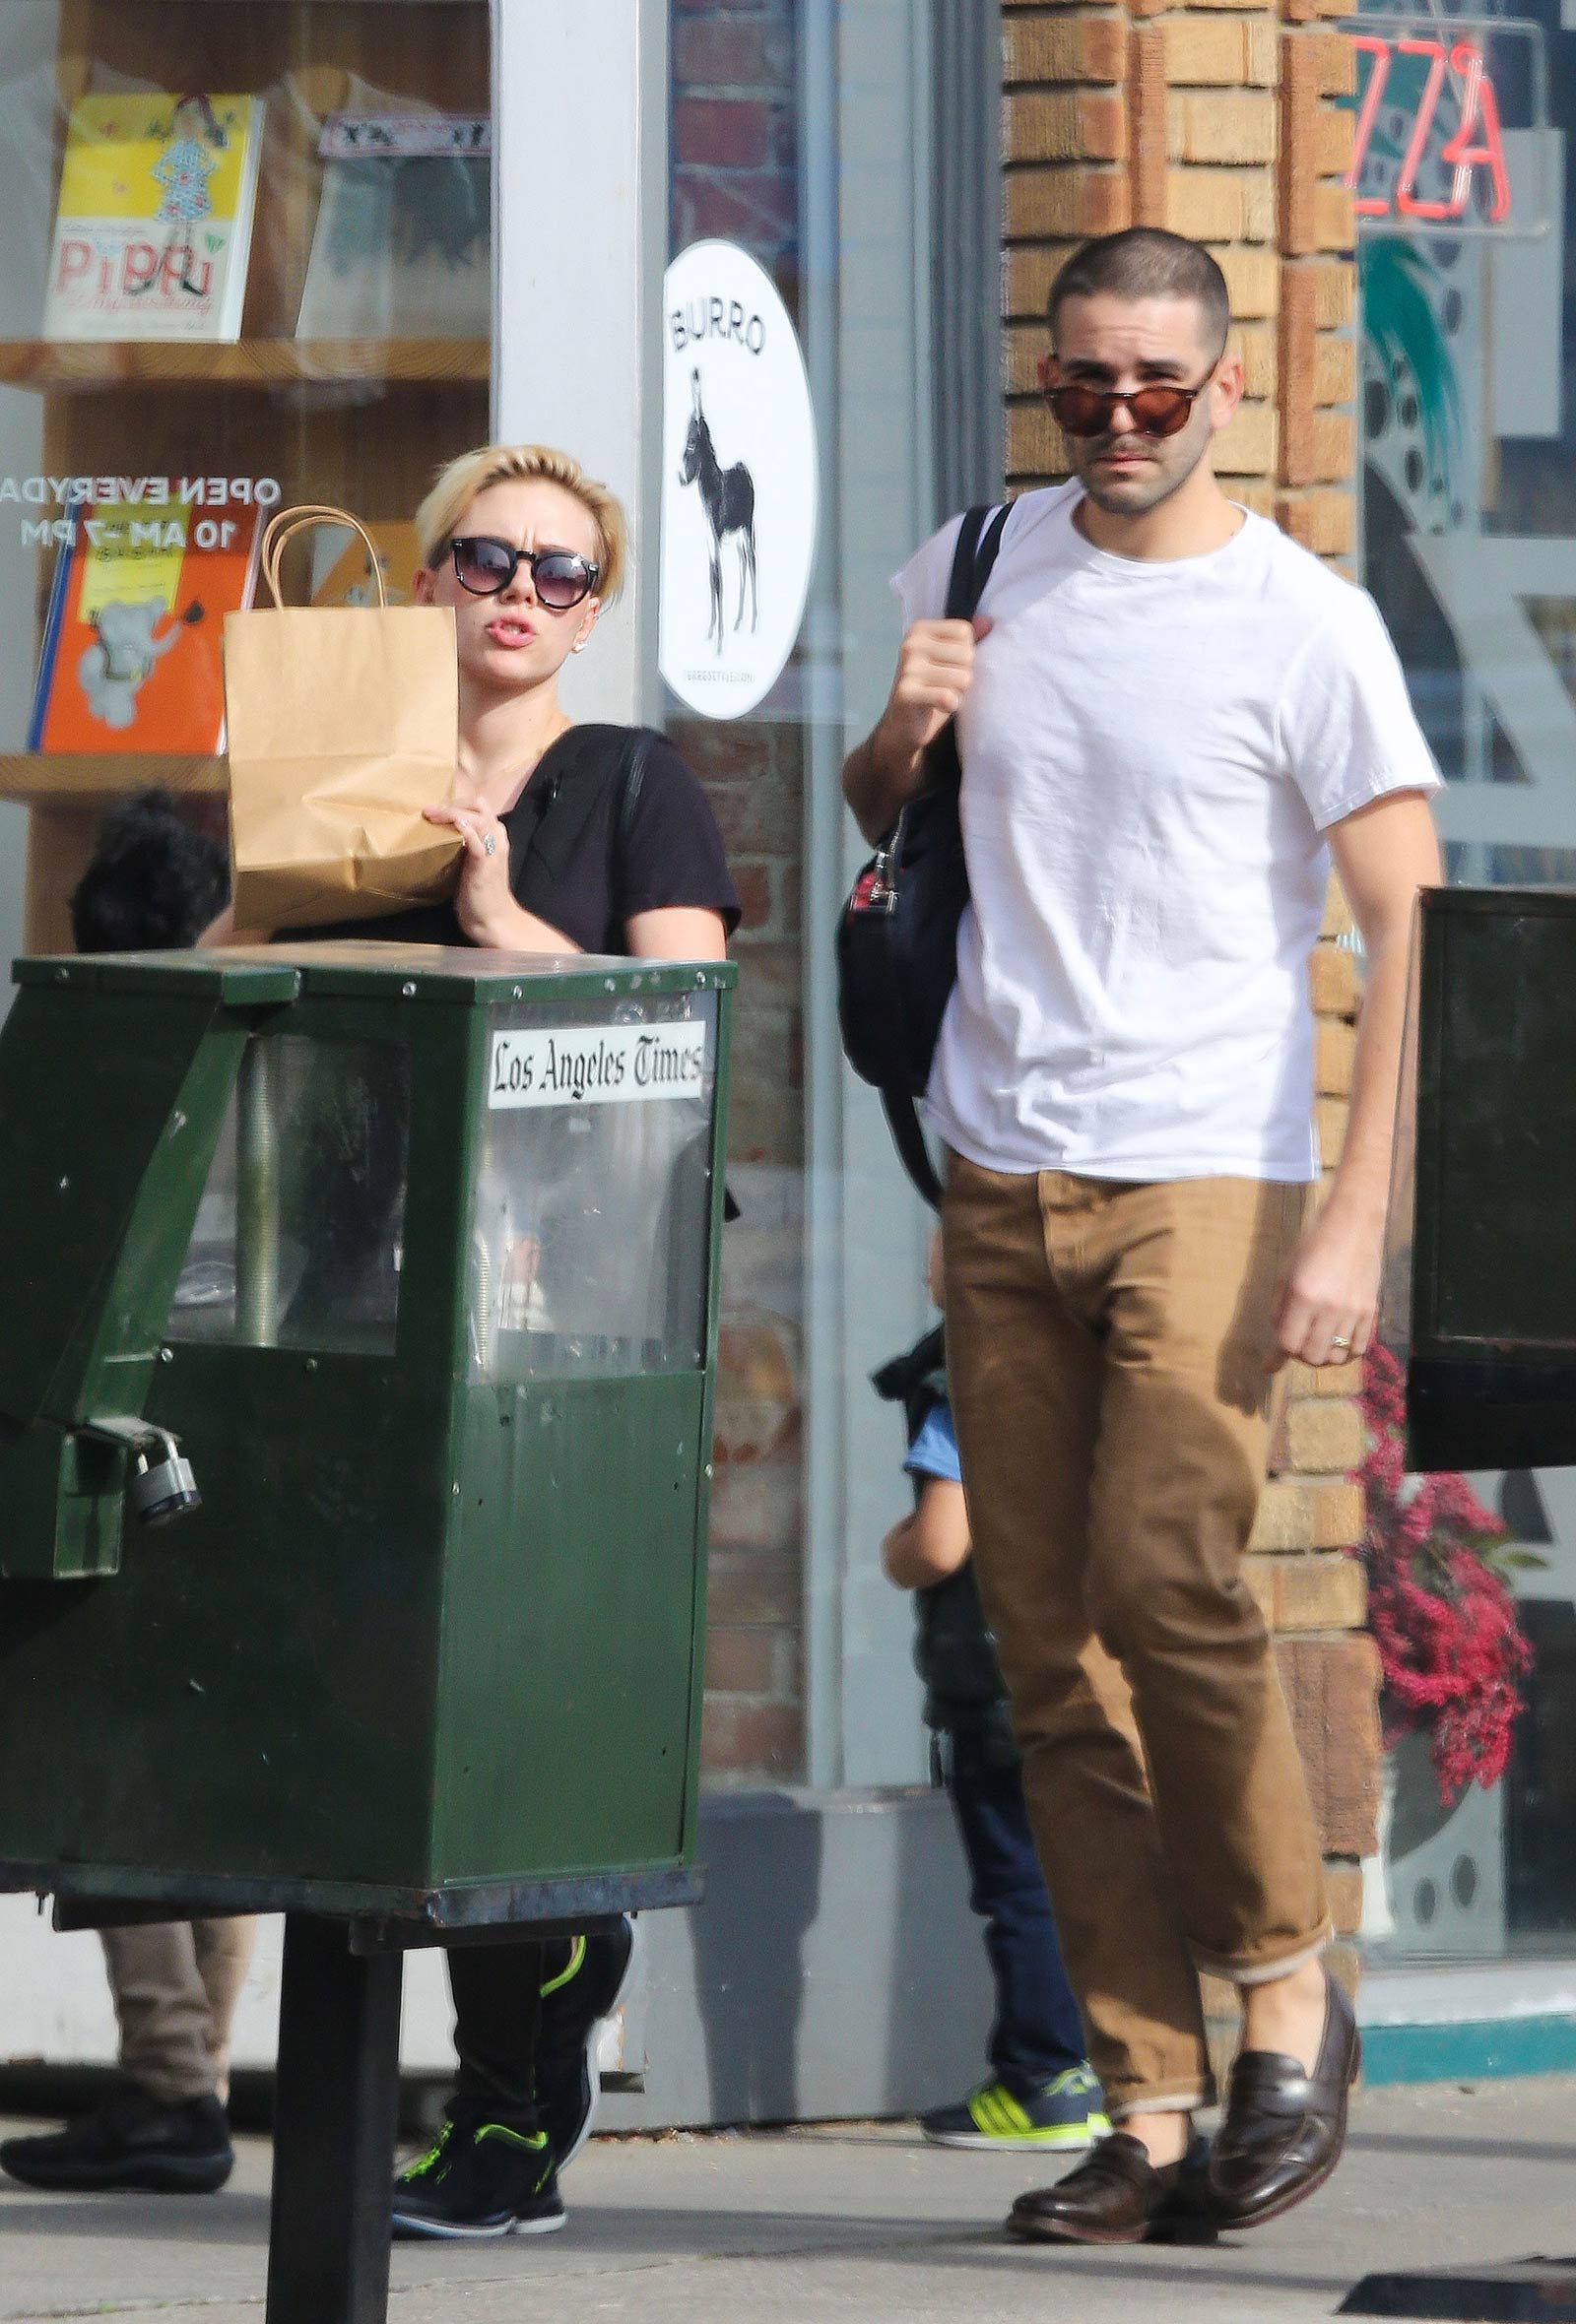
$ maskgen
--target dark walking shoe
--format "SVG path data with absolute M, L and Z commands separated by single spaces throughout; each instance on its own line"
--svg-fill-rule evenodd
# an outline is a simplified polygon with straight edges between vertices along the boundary
M 1326 1971 L 1326 2020 L 1312 2075 L 1290 2056 L 1267 2051 L 1243 2051 L 1232 2068 L 1222 2121 L 1215 2141 L 1209 2176 L 1220 2225 L 1242 2228 L 1274 2220 L 1315 2191 L 1332 2175 L 1346 2141 L 1348 2093 L 1360 2066 L 1360 2040 L 1352 2008 L 1345 1992 Z
M 601 2024 L 617 2009 L 627 1982 L 634 1950 L 633 1924 L 624 1914 L 614 1927 L 569 1940 L 565 1948 L 552 1947 L 548 1960 L 556 1971 L 543 1984 L 537 2054 L 536 2098 L 558 2169 L 567 2168 L 591 2134 L 600 2095 L 597 2050 Z
M 919 2119 L 926 2140 L 950 2148 L 986 2152 L 1072 2151 L 1089 2147 L 1111 2132 L 1098 2081 L 1086 2065 L 1065 2071 L 1021 2098 L 997 2079 L 982 2084 L 960 2103 L 931 2110 Z
M 1212 2149 L 1209 2137 L 1194 2132 L 1174 2181 L 1153 2216 L 1146 2240 L 1151 2243 L 1212 2244 L 1217 2241 L 1219 2223 L 1208 2172 Z
M 546 2131 L 528 2131 L 491 2120 L 469 2108 L 458 2108 L 444 2123 L 432 2148 L 395 2179 L 391 2223 L 395 2238 L 478 2239 L 555 2232 L 566 2222 Z
M 1120 2130 L 1101 2140 L 1085 2161 L 1055 2185 L 1025 2194 L 1015 2203 L 1006 2224 L 1009 2233 L 1026 2240 L 1108 2245 L 1145 2241 L 1175 2195 L 1182 2176 L 1181 2163 L 1155 2168 L 1140 2139 Z
M 129 2086 L 55 2134 L 11 2139 L 0 2146 L 0 2168 L 24 2185 L 45 2191 L 145 2191 L 163 2193 L 216 2192 L 230 2177 L 234 2161 L 227 2112 L 216 2097 L 166 2102 L 137 2086 Z

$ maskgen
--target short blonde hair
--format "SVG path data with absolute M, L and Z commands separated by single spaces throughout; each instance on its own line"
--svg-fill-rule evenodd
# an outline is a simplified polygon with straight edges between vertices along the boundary
M 627 522 L 621 502 L 605 484 L 588 477 L 571 454 L 544 445 L 505 446 L 493 444 L 466 453 L 444 465 L 416 514 L 415 527 L 423 560 L 433 569 L 442 563 L 447 545 L 474 499 L 490 486 L 503 482 L 543 480 L 557 484 L 578 499 L 591 517 L 599 538 L 598 576 L 595 594 L 604 604 L 615 600 L 623 587 L 627 563 Z

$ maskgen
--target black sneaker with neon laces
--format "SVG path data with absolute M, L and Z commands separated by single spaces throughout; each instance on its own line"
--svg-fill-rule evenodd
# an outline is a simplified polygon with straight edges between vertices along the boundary
M 554 2232 L 564 2225 L 566 2215 L 558 2191 L 553 2155 L 546 2130 L 525 2130 L 490 2119 L 471 2108 L 458 2106 L 452 2109 L 431 2149 L 397 2177 L 393 2190 L 392 2223 L 396 2239 L 435 2238 L 476 2239 Z
M 617 2009 L 627 1982 L 634 1952 L 633 1923 L 625 1914 L 614 1926 L 549 1946 L 543 1984 L 537 2057 L 536 2096 L 558 2170 L 566 2168 L 580 2151 L 594 2126 L 600 2091 L 597 2051 L 601 2024 Z

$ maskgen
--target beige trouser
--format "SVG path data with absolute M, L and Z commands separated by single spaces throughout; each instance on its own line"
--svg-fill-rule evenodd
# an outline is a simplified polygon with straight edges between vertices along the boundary
M 1306 1190 L 1232 1178 L 1133 1186 L 1055 1173 L 1003 1175 L 952 1157 L 944 1215 L 949 1368 L 979 1583 L 1001 1652 L 1024 1763 L 1025 1795 L 1071 1976 L 1113 2113 L 1201 2102 L 1211 2095 L 1197 1969 L 1251 1981 L 1288 1969 L 1318 1950 L 1328 1933 L 1319 1843 L 1266 1628 L 1241 1570 L 1266 1468 L 1272 1302 L 1301 1228 Z
M 101 1940 L 120 2032 L 120 2066 L 124 2074 L 164 2101 L 174 2102 L 210 2095 L 228 2099 L 230 2027 L 255 1941 L 255 1922 L 249 1917 L 149 1924 L 101 1931 Z

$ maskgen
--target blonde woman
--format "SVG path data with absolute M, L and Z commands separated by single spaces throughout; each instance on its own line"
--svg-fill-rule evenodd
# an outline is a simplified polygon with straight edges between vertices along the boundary
M 463 936 L 474 943 L 526 952 L 577 949 L 684 959 L 720 958 L 739 909 L 715 822 L 698 784 L 670 744 L 652 735 L 639 754 L 638 792 L 624 796 L 631 761 L 629 729 L 572 723 L 558 700 L 558 675 L 568 658 L 590 647 L 600 613 L 620 593 L 626 557 L 626 527 L 619 501 L 567 455 L 542 447 L 492 447 L 465 456 L 444 469 L 415 519 L 425 564 L 415 583 L 419 599 L 455 610 L 460 677 L 460 756 L 454 800 L 428 813 L 460 831 L 466 851 L 454 913 Z M 530 843 L 550 808 L 556 825 L 550 861 Z
M 460 688 L 460 751 L 453 799 L 427 812 L 460 832 L 465 851 L 453 905 L 360 925 L 352 934 L 478 944 L 524 953 L 573 950 L 684 959 L 721 958 L 739 909 L 716 823 L 695 777 L 661 736 L 605 724 L 574 725 L 558 700 L 558 677 L 568 658 L 592 647 L 600 612 L 618 596 L 626 564 L 626 524 L 618 500 L 565 453 L 538 446 L 488 446 L 446 466 L 415 518 L 424 562 L 415 586 L 421 602 L 450 606 L 456 617 Z M 399 2234 L 465 2238 L 552 2230 L 564 2222 L 556 2176 L 586 2137 L 595 2094 L 594 2027 L 615 2004 L 631 1950 L 627 1922 L 590 1938 L 456 1950 L 449 1962 L 460 2068 L 457 2092 L 436 2145 L 396 2182 L 393 2223 Z
M 481 945 L 525 954 L 581 951 L 690 960 L 721 958 L 740 910 L 715 820 L 696 778 L 661 735 L 608 724 L 573 724 L 558 699 L 558 676 L 569 658 L 591 648 L 601 611 L 619 595 L 628 553 L 622 506 L 566 453 L 546 447 L 488 445 L 444 467 L 415 519 L 423 560 L 415 595 L 455 612 L 459 673 L 460 749 L 452 798 L 427 813 L 459 832 L 465 848 L 454 901 L 298 935 Z M 628 1921 L 585 1938 L 458 1949 L 449 1958 L 459 2083 L 437 2143 L 396 2181 L 392 2219 L 397 2235 L 468 2238 L 551 2231 L 564 2224 L 556 2176 L 587 2136 L 595 2094 L 594 2029 L 615 2004 L 630 1956 Z M 234 940 L 228 913 L 206 940 Z
M 591 648 L 600 613 L 620 593 L 627 561 L 627 527 L 620 502 L 567 453 L 548 447 L 489 445 L 449 462 L 415 515 L 423 563 L 414 580 L 418 600 L 454 610 L 459 669 L 459 751 L 453 795 L 427 815 L 458 830 L 465 850 L 454 901 L 294 934 L 478 945 L 526 953 L 581 951 L 685 959 L 721 958 L 740 911 L 715 819 L 695 777 L 660 734 L 609 724 L 573 724 L 558 698 L 558 676 L 569 658 Z M 236 940 L 228 910 L 203 940 Z

